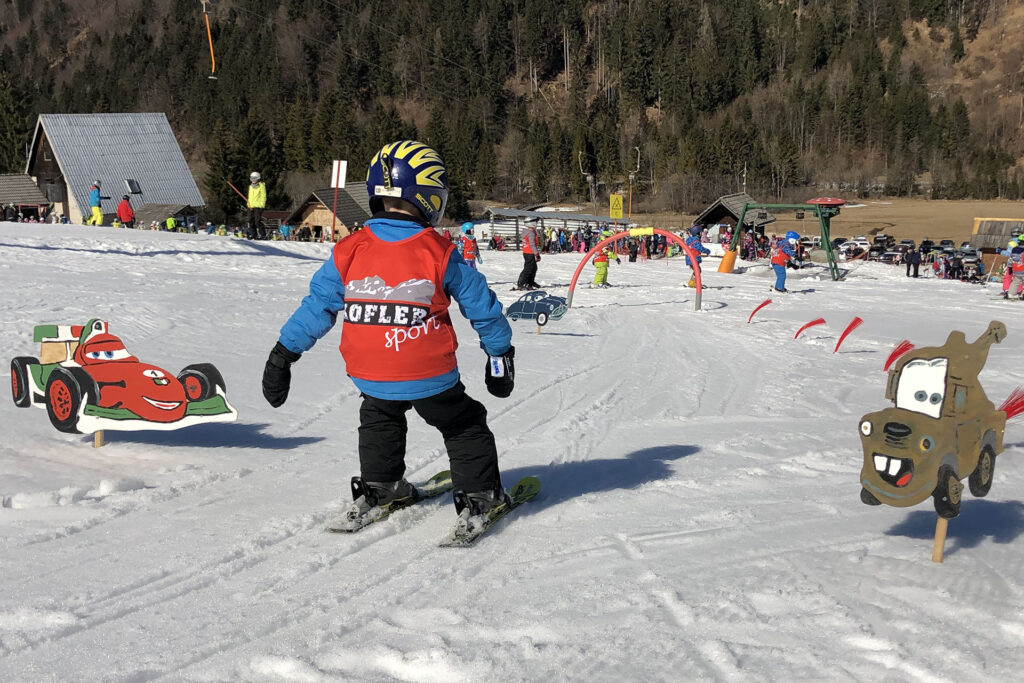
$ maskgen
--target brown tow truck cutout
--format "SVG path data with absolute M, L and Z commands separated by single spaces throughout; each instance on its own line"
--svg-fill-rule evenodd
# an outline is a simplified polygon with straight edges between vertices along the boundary
M 1002 341 L 1006 335 L 1005 324 L 994 320 L 977 340 L 968 344 L 962 331 L 952 331 L 943 346 L 914 349 L 897 360 L 888 373 L 886 396 L 895 406 L 863 416 L 859 425 L 864 457 L 861 475 L 861 501 L 870 505 L 913 506 L 932 496 L 937 514 L 947 519 L 956 517 L 961 509 L 962 479 L 967 478 L 970 491 L 976 497 L 984 497 L 991 488 L 996 456 L 1002 452 L 1007 413 L 996 409 L 981 387 L 978 377 L 986 362 L 991 345 Z

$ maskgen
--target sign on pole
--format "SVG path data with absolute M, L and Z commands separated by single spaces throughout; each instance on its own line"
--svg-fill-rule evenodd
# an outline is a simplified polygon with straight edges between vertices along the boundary
M 614 219 L 623 219 L 623 194 L 611 194 L 609 199 L 610 201 L 610 217 Z
M 333 160 L 331 180 L 331 187 L 334 188 L 334 195 L 332 211 L 332 221 L 329 239 L 334 242 L 337 199 L 338 189 L 345 187 L 347 168 L 347 160 Z
M 333 164 L 330 188 L 345 188 L 347 169 L 347 161 L 343 160 L 334 160 Z

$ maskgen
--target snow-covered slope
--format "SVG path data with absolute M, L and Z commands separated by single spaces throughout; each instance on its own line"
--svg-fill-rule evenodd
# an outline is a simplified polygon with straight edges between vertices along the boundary
M 781 296 L 746 323 L 772 282 L 764 265 L 740 275 L 717 274 L 715 258 L 706 263 L 704 310 L 696 313 L 680 260 L 611 265 L 611 290 L 578 289 L 571 312 L 538 333 L 532 321 L 515 322 L 517 390 L 503 401 L 483 389 L 484 356 L 468 323 L 455 313 L 460 363 L 469 393 L 487 404 L 508 486 L 525 473 L 540 476 L 545 490 L 469 551 L 436 548 L 455 516 L 448 499 L 420 505 L 353 536 L 326 534 L 322 525 L 349 503 L 348 478 L 358 472 L 356 448 L 359 396 L 343 372 L 335 331 L 295 365 L 291 398 L 277 411 L 263 401 L 259 382 L 267 354 L 329 247 L 84 227 L 0 225 L 0 347 L 8 358 L 35 354 L 32 325 L 106 319 L 137 357 L 174 371 L 193 362 L 212 362 L 223 372 L 239 421 L 169 432 L 107 432 L 108 445 L 94 450 L 91 437 L 55 432 L 43 411 L 0 401 L 0 680 L 380 681 L 689 680 L 1017 680 L 1024 665 L 1024 462 L 1024 423 L 1010 423 L 991 494 L 981 501 L 967 495 L 962 515 L 950 523 L 945 563 L 929 561 L 935 515 L 929 501 L 915 508 L 867 507 L 860 502 L 858 418 L 885 405 L 883 363 L 899 340 L 940 345 L 953 328 L 975 339 L 993 318 L 1005 321 L 1010 336 L 992 350 L 981 382 L 996 403 L 1024 380 L 1024 305 L 994 300 L 995 288 L 904 277 L 902 268 L 873 264 L 854 266 L 847 281 L 833 284 L 820 268 L 791 275 L 789 287 L 806 293 Z M 447 465 L 441 437 L 412 415 L 408 454 L 409 478 L 421 481 Z M 519 253 L 484 252 L 482 269 L 506 306 L 522 261 Z M 545 255 L 538 279 L 563 296 L 580 255 Z M 866 321 L 833 353 L 839 333 L 855 315 Z M 797 328 L 818 316 L 828 321 L 793 340 Z

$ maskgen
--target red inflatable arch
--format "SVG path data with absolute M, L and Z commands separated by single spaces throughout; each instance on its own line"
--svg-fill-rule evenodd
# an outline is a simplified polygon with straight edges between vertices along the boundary
M 656 234 L 661 235 L 680 246 L 684 252 L 690 259 L 692 265 L 696 287 L 695 310 L 701 311 L 702 282 L 700 266 L 698 262 L 698 254 L 691 248 L 679 236 L 664 230 L 649 227 L 631 229 L 617 233 L 600 241 L 592 248 L 587 253 L 581 261 L 574 274 L 570 285 L 567 300 L 567 306 L 571 308 L 574 291 L 579 277 L 584 267 L 592 257 L 608 244 L 624 238 L 648 236 Z

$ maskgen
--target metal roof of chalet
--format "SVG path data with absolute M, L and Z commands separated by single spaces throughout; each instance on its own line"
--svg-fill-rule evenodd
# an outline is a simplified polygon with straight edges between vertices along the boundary
M 28 174 L 2 174 L 0 178 L 0 204 L 31 205 L 48 205 L 50 202 Z
M 710 224 L 717 220 L 707 220 L 717 212 L 723 210 L 732 215 L 735 220 L 739 220 L 739 215 L 743 210 L 745 204 L 756 204 L 756 200 L 749 195 L 741 192 L 720 197 L 693 220 L 693 224 Z M 762 227 L 776 220 L 772 214 L 766 212 L 766 218 L 760 219 L 754 216 L 753 221 L 748 217 L 746 222 L 750 225 L 751 221 L 756 227 Z
M 603 216 L 570 212 L 545 212 L 515 209 L 488 207 L 483 213 L 490 214 L 493 219 L 514 219 L 521 218 L 526 219 L 535 218 L 541 220 L 548 220 L 602 223 L 620 223 L 624 225 L 633 224 L 629 219 L 615 219 L 609 216 Z
M 337 195 L 337 209 L 336 216 L 339 221 L 347 226 L 352 226 L 356 223 L 363 223 L 370 218 L 371 214 L 368 202 L 368 195 L 365 183 L 361 182 L 347 183 L 345 188 L 339 188 Z M 300 220 L 303 210 L 312 202 L 318 202 L 322 204 L 330 211 L 334 206 L 334 188 L 317 189 L 291 213 L 286 222 L 294 225 Z
M 87 214 L 89 205 L 88 197 L 93 181 L 102 180 L 102 193 L 112 198 L 102 202 L 103 213 L 113 213 L 122 195 L 127 192 L 125 180 L 130 178 L 138 181 L 142 191 L 142 198 L 145 203 L 205 206 L 204 202 L 164 113 L 101 113 L 97 114 L 40 114 L 32 141 L 32 152 L 25 169 L 31 173 L 39 135 L 45 133 L 73 200 Z

